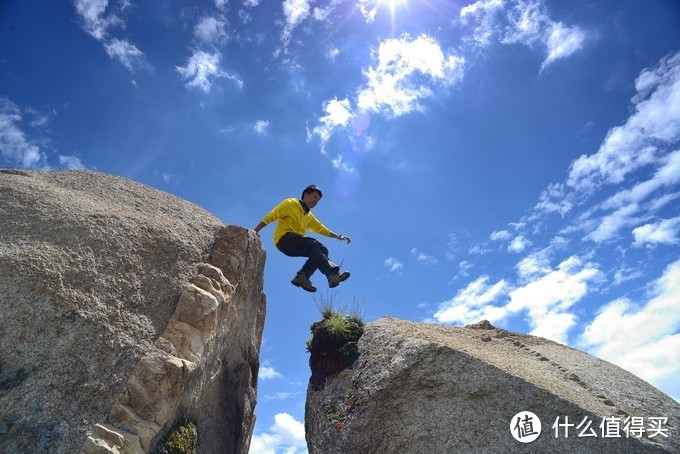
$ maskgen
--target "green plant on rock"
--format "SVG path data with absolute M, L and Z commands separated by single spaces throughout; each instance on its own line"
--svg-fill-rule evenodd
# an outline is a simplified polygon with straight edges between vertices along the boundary
M 181 420 L 175 427 L 161 446 L 157 450 L 157 454 L 196 454 L 198 437 L 197 428 L 193 422 L 186 420 Z

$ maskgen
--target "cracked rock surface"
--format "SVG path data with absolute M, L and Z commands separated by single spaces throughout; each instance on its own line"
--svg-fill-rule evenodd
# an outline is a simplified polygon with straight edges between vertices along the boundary
M 200 452 L 247 452 L 253 425 L 259 355 L 266 301 L 262 289 L 265 252 L 257 236 L 247 229 L 227 225 L 197 205 L 139 183 L 121 177 L 89 171 L 23 171 L 0 168 L 0 452 L 149 452 L 176 420 L 186 417 L 197 424 Z
M 305 424 L 309 453 L 377 453 L 398 452 L 421 453 L 452 452 L 570 452 L 680 452 L 680 404 L 644 381 L 614 365 L 582 352 L 542 338 L 496 329 L 485 321 L 464 328 L 411 322 L 387 317 L 365 325 L 365 331 L 359 342 L 359 359 L 349 368 L 334 376 L 327 377 L 323 387 L 309 385 L 307 395 Z M 602 417 L 614 417 L 623 423 L 627 417 L 667 417 L 668 436 L 633 438 L 620 431 L 620 437 L 601 437 Z M 542 434 L 530 444 L 524 445 L 513 438 L 510 428 L 514 416 L 523 411 L 533 412 L 542 422 Z M 574 425 L 567 440 L 562 431 L 557 439 L 552 426 L 558 417 L 562 423 L 567 416 Z M 580 437 L 575 425 L 590 420 L 597 437 Z

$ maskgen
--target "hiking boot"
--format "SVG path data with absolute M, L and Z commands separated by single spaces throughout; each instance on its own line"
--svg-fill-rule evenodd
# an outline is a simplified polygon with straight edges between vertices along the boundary
M 350 273 L 347 271 L 340 273 L 332 273 L 327 276 L 328 280 L 329 287 L 332 288 L 337 287 L 340 283 L 344 281 L 350 277 Z
M 316 292 L 316 287 L 314 287 L 309 279 L 303 271 L 300 271 L 291 282 L 292 284 L 305 290 L 309 292 Z

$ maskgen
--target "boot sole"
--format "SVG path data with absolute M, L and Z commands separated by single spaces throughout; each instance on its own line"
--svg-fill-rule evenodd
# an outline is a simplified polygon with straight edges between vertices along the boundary
M 333 288 L 338 286 L 341 282 L 343 282 L 349 278 L 350 277 L 350 273 L 348 272 L 342 272 L 344 273 L 340 273 L 338 281 L 332 285 L 329 284 L 329 288 Z
M 291 281 L 292 284 L 297 287 L 301 288 L 306 291 L 312 293 L 317 291 L 318 290 L 314 287 L 307 287 L 293 281 Z

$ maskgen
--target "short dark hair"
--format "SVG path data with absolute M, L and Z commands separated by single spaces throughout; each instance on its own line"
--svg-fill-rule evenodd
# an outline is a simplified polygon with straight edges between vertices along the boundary
M 305 195 L 316 191 L 321 199 L 323 196 L 322 192 L 317 186 L 312 184 L 308 186 L 304 189 L 302 195 L 303 199 Z

